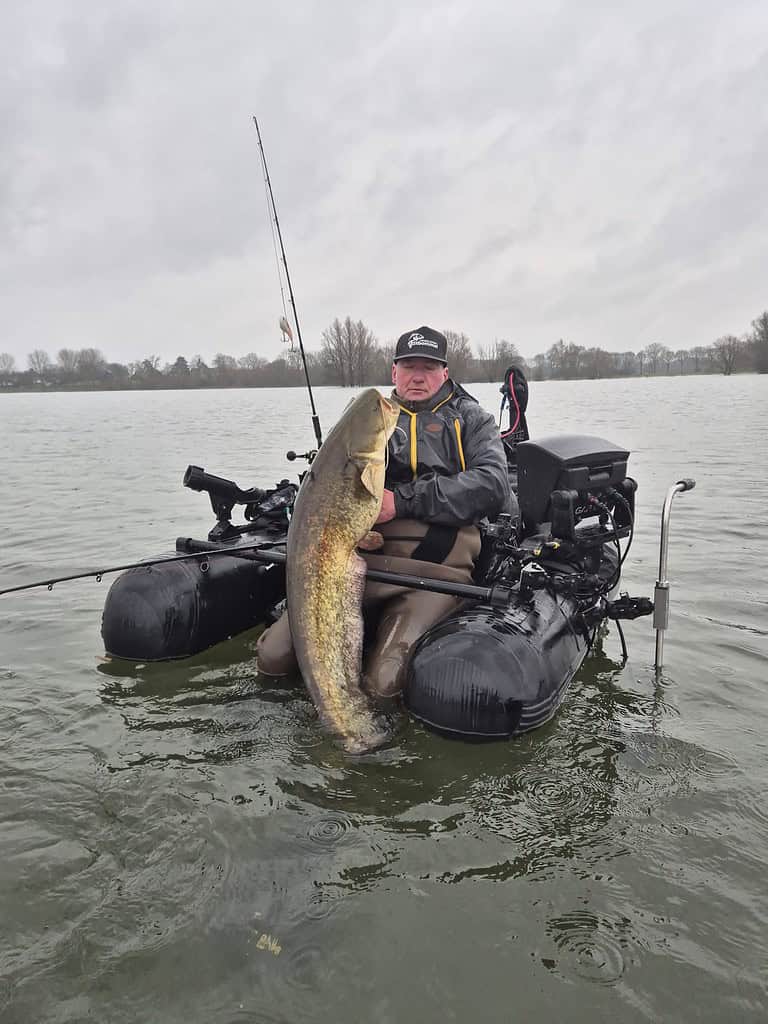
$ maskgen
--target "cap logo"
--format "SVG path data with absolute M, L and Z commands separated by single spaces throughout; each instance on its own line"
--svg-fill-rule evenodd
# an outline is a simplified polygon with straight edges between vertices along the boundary
M 408 348 L 411 349 L 416 345 L 430 347 L 428 348 L 438 349 L 439 347 L 438 343 L 424 338 L 420 333 L 416 332 L 411 334 L 408 341 Z

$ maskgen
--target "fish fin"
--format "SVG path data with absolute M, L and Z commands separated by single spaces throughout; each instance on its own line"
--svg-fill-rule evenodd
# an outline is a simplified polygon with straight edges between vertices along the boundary
M 372 551 L 380 549 L 384 543 L 384 538 L 382 534 L 376 531 L 369 531 L 358 543 L 358 548 L 367 551 Z
M 377 491 L 375 471 L 373 463 L 368 461 L 362 469 L 360 478 L 363 486 L 374 498 L 380 497 Z

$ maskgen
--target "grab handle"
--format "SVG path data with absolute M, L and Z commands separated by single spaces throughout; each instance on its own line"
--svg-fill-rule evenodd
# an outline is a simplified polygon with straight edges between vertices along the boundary
M 667 578 L 668 562 L 669 528 L 672 503 L 675 496 L 679 493 L 691 490 L 695 487 L 695 480 L 686 477 L 670 487 L 666 495 L 662 511 L 660 545 L 659 573 L 654 592 L 654 610 L 653 625 L 656 630 L 655 661 L 656 674 L 660 672 L 663 662 L 664 633 L 669 623 L 669 582 Z

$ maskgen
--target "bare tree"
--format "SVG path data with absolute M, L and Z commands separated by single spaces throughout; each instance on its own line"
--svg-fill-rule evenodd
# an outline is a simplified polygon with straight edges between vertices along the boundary
M 62 374 L 66 377 L 70 377 L 74 376 L 77 370 L 78 362 L 78 355 L 77 351 L 72 349 L 62 348 L 57 355 L 57 361 Z
M 716 360 L 724 375 L 731 375 L 738 354 L 742 344 L 739 338 L 733 335 L 727 335 L 721 337 L 715 342 L 713 347 Z
M 213 366 L 216 370 L 223 371 L 229 371 L 237 369 L 237 361 L 233 356 L 221 353 L 217 353 L 213 360 Z
M 480 346 L 478 361 L 484 374 L 484 379 L 491 381 L 500 379 L 509 365 L 520 364 L 522 360 L 518 351 L 514 344 L 503 339 L 494 341 L 492 345 Z
M 31 371 L 39 377 L 44 377 L 51 368 L 51 361 L 48 355 L 44 350 L 37 349 L 28 355 L 28 364 Z
M 628 351 L 617 354 L 617 371 L 622 374 L 633 375 L 637 373 L 640 365 L 640 361 L 637 355 L 632 351 Z
M 145 381 L 149 382 L 161 377 L 159 366 L 161 361 L 160 356 L 154 355 L 150 355 L 137 364 L 131 364 L 136 368 L 133 372 L 136 377 Z
M 665 346 L 659 343 L 651 343 L 643 350 L 642 354 L 645 360 L 650 366 L 650 370 L 651 374 L 656 375 L 659 362 L 665 351 Z
M 84 380 L 95 380 L 103 377 L 106 366 L 106 361 L 100 350 L 93 348 L 84 348 L 77 353 L 77 368 L 79 377 Z
M 377 345 L 376 338 L 367 326 L 361 321 L 353 322 L 348 315 L 343 322 L 336 318 L 331 325 L 321 333 L 321 359 L 332 381 L 343 386 L 360 386 L 368 382 L 374 373 L 375 356 Z
M 768 372 L 768 311 L 762 313 L 759 317 L 752 321 L 753 332 L 750 340 L 755 356 L 755 367 L 759 373 L 763 373 Z
M 593 379 L 599 379 L 610 375 L 615 363 L 613 356 L 609 353 L 601 348 L 596 348 L 584 349 L 582 358 L 583 362 L 583 366 L 587 376 Z
M 565 375 L 566 353 L 566 346 L 563 340 L 559 338 L 559 341 L 550 347 L 546 354 L 546 357 L 550 367 L 551 373 L 553 378 L 563 378 Z
M 549 374 L 550 368 L 546 354 L 540 353 L 533 357 L 533 377 L 537 380 L 545 380 Z
M 469 373 L 474 362 L 474 358 L 468 336 L 464 333 L 450 330 L 442 330 L 447 340 L 447 356 L 451 377 L 456 380 L 467 379 Z
M 706 357 L 706 348 L 703 346 L 696 346 L 690 350 L 690 355 L 694 362 L 694 373 L 700 373 L 700 364 Z
M 248 353 L 237 360 L 238 365 L 242 368 L 248 370 L 257 370 L 263 367 L 267 364 L 267 360 L 263 357 L 255 353 Z
M 577 378 L 581 375 L 584 365 L 584 348 L 574 343 L 569 343 L 564 350 L 564 376 L 568 379 L 573 379 Z
M 9 353 L 0 353 L 0 373 L 5 374 L 9 374 L 14 372 L 15 364 L 15 357 Z

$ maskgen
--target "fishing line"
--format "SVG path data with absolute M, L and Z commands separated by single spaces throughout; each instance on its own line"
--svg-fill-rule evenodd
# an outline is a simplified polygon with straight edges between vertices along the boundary
M 206 551 L 201 551 L 135 562 L 71 575 L 63 576 L 7 588 L 0 589 L 0 596 L 46 587 L 50 592 L 56 584 L 94 577 L 97 583 L 102 581 L 102 576 L 131 569 L 144 568 L 150 569 L 156 565 L 197 559 L 201 560 L 200 567 L 202 572 L 208 572 L 208 561 L 211 556 L 227 554 L 236 557 L 248 558 L 248 552 L 268 548 L 270 544 L 261 543 Z
M 284 287 L 283 286 L 283 275 L 280 264 L 277 239 L 274 220 L 270 203 L 270 198 L 267 177 L 265 168 L 264 178 L 265 198 L 267 206 L 274 253 L 279 286 L 280 290 L 282 307 L 284 317 L 287 321 L 287 310 Z
M 253 121 L 256 128 L 259 148 L 265 179 L 271 205 L 275 228 L 277 233 L 293 314 L 310 403 L 312 415 L 312 422 L 318 448 L 322 445 L 322 433 L 319 418 L 315 405 L 297 310 L 291 281 L 275 202 L 257 118 L 253 115 Z

